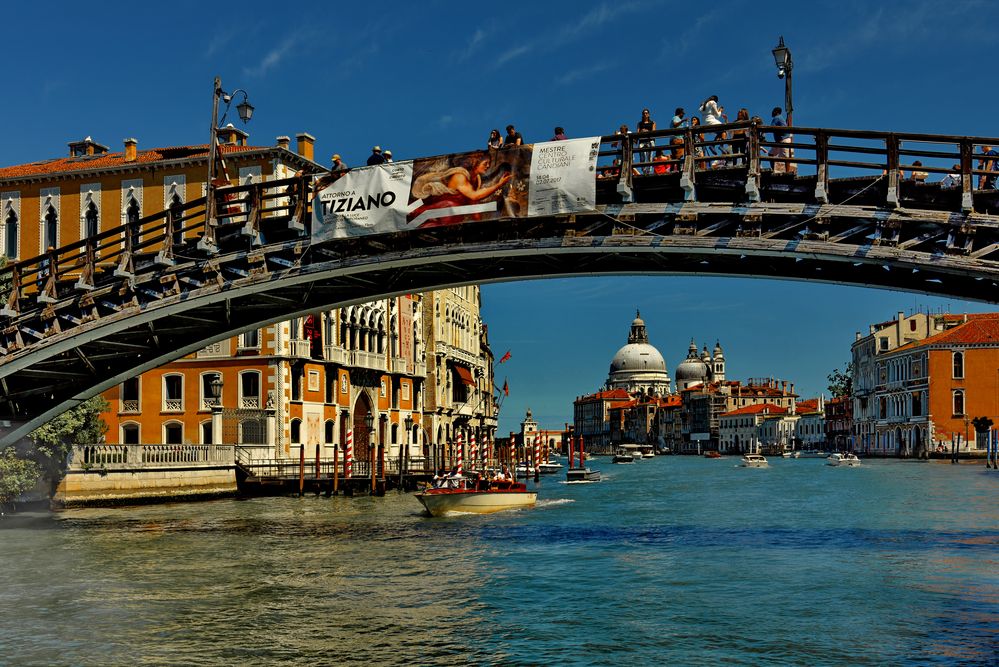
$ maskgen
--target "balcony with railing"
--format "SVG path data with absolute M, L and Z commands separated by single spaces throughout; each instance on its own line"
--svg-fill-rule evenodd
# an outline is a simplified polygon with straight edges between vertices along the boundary
M 168 398 L 164 399 L 163 406 L 163 412 L 183 412 L 183 399 L 179 398 L 176 399 Z
M 354 350 L 355 365 L 360 367 L 383 371 L 387 371 L 387 363 L 384 355 L 378 353 Z
M 293 339 L 289 341 L 289 354 L 291 357 L 311 359 L 311 341 L 302 339 Z
M 443 342 L 435 342 L 435 354 L 439 356 L 444 356 L 474 366 L 479 367 L 483 366 L 483 362 L 480 356 L 469 351 Z
M 349 366 L 353 365 L 353 352 L 336 345 L 325 345 L 325 356 L 326 360 L 343 366 Z
M 122 400 L 120 403 L 120 414 L 138 414 L 140 411 L 140 400 Z
M 138 445 L 106 445 L 74 445 L 69 458 L 69 470 L 86 471 L 93 469 L 112 470 L 121 470 L 149 468 L 202 466 L 211 467 L 235 465 L 234 447 L 230 445 L 174 445 L 160 444 Z
M 259 396 L 241 396 L 239 403 L 241 409 L 259 409 L 261 406 L 261 400 Z

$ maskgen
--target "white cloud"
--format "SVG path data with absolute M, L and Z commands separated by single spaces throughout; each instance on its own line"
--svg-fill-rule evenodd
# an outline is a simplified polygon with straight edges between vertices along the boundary
M 279 44 L 267 52 L 258 64 L 254 66 L 244 68 L 244 74 L 253 77 L 259 77 L 264 75 L 279 65 L 288 55 L 292 53 L 294 47 L 301 39 L 301 35 L 293 34 L 285 39 Z
M 565 73 L 556 79 L 556 83 L 560 85 L 568 85 L 577 81 L 583 80 L 601 72 L 608 70 L 615 64 L 612 63 L 599 63 L 589 67 L 578 68 Z
M 486 32 L 480 28 L 475 31 L 475 32 L 470 39 L 468 44 L 457 56 L 457 60 L 460 62 L 466 61 L 472 57 L 481 47 L 485 40 L 486 36 Z
M 532 51 L 534 47 L 528 44 L 524 44 L 512 48 L 501 54 L 496 60 L 495 64 L 496 68 L 501 66 Z

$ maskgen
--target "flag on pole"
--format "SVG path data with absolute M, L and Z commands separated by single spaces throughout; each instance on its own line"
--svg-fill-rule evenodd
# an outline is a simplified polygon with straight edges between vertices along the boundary
M 509 389 L 508 384 L 506 380 L 504 380 L 504 384 L 502 389 L 504 396 L 509 396 Z
M 503 363 L 507 361 L 511 358 L 511 351 L 509 350 L 500 358 L 499 363 Z

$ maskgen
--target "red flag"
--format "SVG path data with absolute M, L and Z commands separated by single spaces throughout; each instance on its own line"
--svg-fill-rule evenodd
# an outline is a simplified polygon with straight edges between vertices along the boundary
M 511 353 L 509 350 L 500 358 L 499 363 L 503 363 L 507 361 L 511 358 Z
M 503 392 L 505 396 L 509 396 L 509 389 L 507 381 L 505 379 L 503 387 Z

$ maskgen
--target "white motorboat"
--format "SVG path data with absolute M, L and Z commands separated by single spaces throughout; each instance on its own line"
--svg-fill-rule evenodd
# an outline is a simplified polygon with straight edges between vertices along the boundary
M 741 467 L 754 468 L 765 468 L 769 465 L 767 460 L 763 455 L 748 453 L 742 457 L 740 465 Z
M 826 458 L 830 455 L 826 452 L 821 450 L 809 449 L 807 450 L 800 450 L 800 458 Z
M 786 450 L 781 453 L 782 458 L 788 459 L 792 458 L 796 459 L 801 457 L 801 452 L 797 451 Z
M 827 458 L 826 461 L 827 465 L 834 466 L 838 466 L 853 467 L 861 465 L 860 459 L 852 452 L 847 452 L 845 453 L 834 453 Z
M 467 486 L 455 488 L 432 488 L 415 495 L 431 516 L 441 516 L 451 511 L 483 514 L 501 511 L 536 506 L 537 492 L 528 491 L 525 484 L 509 482 L 493 482 L 475 487 L 470 481 Z
M 541 475 L 546 475 L 557 474 L 563 469 L 563 465 L 554 461 L 543 462 L 538 465 L 538 470 Z M 528 477 L 533 476 L 534 472 L 533 466 L 528 466 L 524 464 L 517 464 L 516 471 L 518 477 Z
M 629 464 L 634 462 L 634 457 L 632 453 L 627 450 L 623 449 L 619 449 L 613 456 L 612 463 L 619 464 Z

